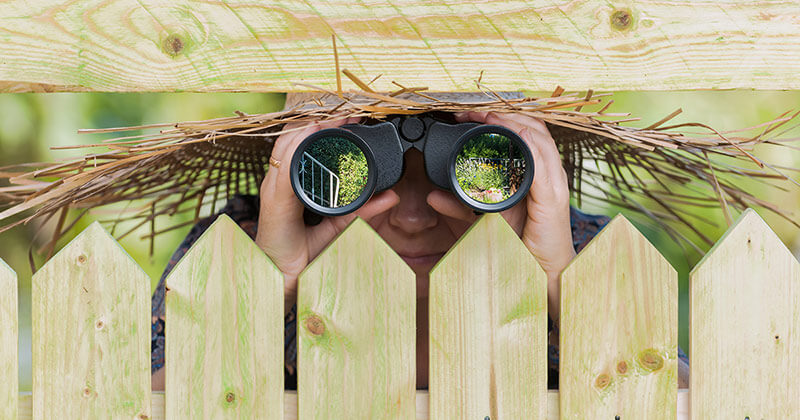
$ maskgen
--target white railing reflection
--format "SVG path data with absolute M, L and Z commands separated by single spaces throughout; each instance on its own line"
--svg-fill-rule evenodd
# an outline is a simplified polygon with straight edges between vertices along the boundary
M 304 153 L 300 167 L 300 178 L 302 187 L 307 196 L 311 198 L 313 202 L 326 207 L 334 208 L 338 207 L 339 186 L 339 177 L 332 171 L 308 153 Z M 326 195 L 325 180 L 326 176 L 328 180 Z M 306 182 L 306 178 L 309 178 L 309 183 Z

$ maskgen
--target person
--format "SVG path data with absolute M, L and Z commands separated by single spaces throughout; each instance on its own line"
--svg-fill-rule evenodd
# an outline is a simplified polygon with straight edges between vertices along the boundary
M 285 284 L 286 364 L 286 389 L 296 389 L 296 348 L 295 327 L 298 274 L 357 216 L 363 218 L 415 272 L 417 285 L 417 389 L 426 389 L 428 382 L 428 343 L 427 312 L 429 271 L 479 216 L 449 192 L 436 188 L 425 175 L 422 154 L 413 148 L 405 154 L 405 171 L 400 181 L 390 189 L 375 195 L 354 213 L 344 216 L 324 218 L 319 225 L 307 226 L 303 219 L 303 205 L 295 196 L 289 181 L 289 164 L 292 154 L 304 138 L 316 131 L 359 121 L 356 117 L 334 121 L 326 121 L 307 124 L 289 123 L 275 142 L 268 170 L 260 187 L 259 196 L 236 196 L 222 209 L 246 231 L 284 274 Z M 549 341 L 549 388 L 557 388 L 559 295 L 559 275 L 580 249 L 609 221 L 609 217 L 584 214 L 570 206 L 568 180 L 556 144 L 542 121 L 521 114 L 505 113 L 467 112 L 456 114 L 457 120 L 501 125 L 514 131 L 527 143 L 533 154 L 535 171 L 533 183 L 525 199 L 501 213 L 547 274 L 548 283 Z M 172 257 L 153 295 L 152 359 L 153 389 L 164 389 L 164 331 L 166 324 L 164 308 L 165 278 L 174 265 L 192 244 L 213 221 L 213 216 L 196 225 Z M 688 387 L 688 359 L 679 348 L 679 385 Z

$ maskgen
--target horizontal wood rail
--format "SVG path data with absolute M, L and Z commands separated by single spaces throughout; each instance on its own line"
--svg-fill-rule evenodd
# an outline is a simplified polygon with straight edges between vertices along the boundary
M 284 391 L 284 420 L 298 420 L 297 409 L 297 403 L 298 399 L 296 391 Z M 164 392 L 152 392 L 151 399 L 152 415 L 151 420 L 165 420 L 165 401 Z M 427 391 L 416 391 L 416 420 L 429 420 L 429 395 Z M 19 397 L 19 415 L 18 420 L 32 420 L 32 393 L 21 393 Z M 677 420 L 689 420 L 689 390 L 679 390 L 677 402 Z M 558 391 L 552 391 L 547 392 L 547 415 L 545 420 L 559 420 L 559 399 Z
M 800 2 L 731 0 L 720 1 L 540 0 L 498 2 L 463 0 L 416 2 L 408 0 L 359 1 L 331 0 L 241 1 L 134 0 L 82 1 L 50 0 L 10 0 L 0 6 L 0 92 L 59 91 L 271 91 L 306 90 L 292 82 L 308 83 L 335 90 L 335 70 L 331 36 L 336 36 L 340 64 L 365 80 L 384 75 L 373 86 L 379 90 L 395 90 L 392 79 L 407 86 L 426 86 L 435 91 L 475 90 L 474 80 L 484 71 L 483 82 L 495 90 L 551 90 L 558 84 L 569 90 L 652 90 L 748 88 L 759 89 L 800 89 Z

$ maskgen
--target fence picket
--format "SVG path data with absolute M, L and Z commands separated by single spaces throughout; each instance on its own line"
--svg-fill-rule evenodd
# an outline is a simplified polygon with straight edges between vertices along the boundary
M 362 219 L 357 219 L 300 275 L 298 296 L 298 419 L 415 419 L 415 392 L 416 292 L 415 275 L 405 263 Z
M 797 378 L 800 367 L 800 264 L 787 248 L 755 211 L 748 209 L 697 265 L 690 275 L 691 310 L 690 315 L 691 374 L 690 378 L 692 419 L 800 419 L 800 382 Z
M 675 419 L 677 392 L 677 321 L 678 295 L 677 272 L 628 220 L 618 214 L 562 272 L 561 289 L 560 359 L 559 375 L 561 420 L 588 418 L 604 419 Z
M 33 419 L 63 418 L 68 419 L 150 419 L 150 280 L 136 263 L 97 222 L 87 228 L 40 269 L 32 278 Z
M 430 419 L 544 419 L 547 407 L 547 281 L 545 273 L 515 233 L 499 214 L 486 214 L 471 228 L 431 272 L 429 309 L 430 343 Z
M 18 286 L 16 273 L 0 258 L 0 383 L 4 384 L 0 393 L 0 419 L 16 419 L 18 415 L 18 327 Z
M 203 234 L 175 267 L 167 278 L 166 313 L 167 320 L 165 357 L 166 379 L 166 419 L 218 419 L 283 419 L 284 354 L 283 291 L 283 275 L 237 224 L 227 216 L 221 215 Z

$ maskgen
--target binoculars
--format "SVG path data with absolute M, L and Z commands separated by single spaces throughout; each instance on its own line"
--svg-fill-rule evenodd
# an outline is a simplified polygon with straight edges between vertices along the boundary
M 442 189 L 451 191 L 464 203 L 477 212 L 498 212 L 510 208 L 526 195 L 533 181 L 534 167 L 531 151 L 516 133 L 502 126 L 471 122 L 457 123 L 451 113 L 431 112 L 418 115 L 393 117 L 387 121 L 370 119 L 362 123 L 320 130 L 305 138 L 292 156 L 290 169 L 292 189 L 307 209 L 320 216 L 339 216 L 355 211 L 375 193 L 389 189 L 399 181 L 404 171 L 404 153 L 413 148 L 422 152 L 426 174 L 431 183 Z

